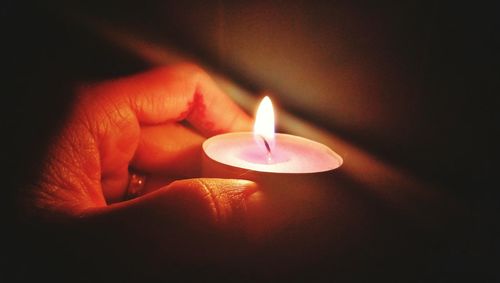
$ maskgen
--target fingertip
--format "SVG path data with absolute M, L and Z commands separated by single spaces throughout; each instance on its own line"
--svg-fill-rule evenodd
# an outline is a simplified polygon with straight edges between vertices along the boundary
M 246 200 L 253 194 L 258 191 L 258 187 L 256 183 L 247 180 L 233 179 L 200 178 L 176 181 L 167 187 L 168 189 L 184 195 L 190 199 L 200 201 L 197 208 L 205 206 L 204 211 L 209 212 L 210 222 L 214 224 L 220 229 L 228 231 L 231 230 L 234 232 L 243 228 L 241 225 L 245 222 L 247 209 Z
M 194 180 L 201 183 L 208 189 L 212 191 L 216 194 L 223 194 L 227 193 L 236 194 L 240 194 L 244 196 L 248 196 L 257 191 L 258 185 L 254 182 L 249 180 L 241 179 L 232 179 L 210 178 L 199 178 Z
M 234 113 L 233 111 L 234 118 L 228 122 L 227 126 L 224 130 L 223 132 L 237 132 L 252 131 L 254 121 L 253 120 L 249 115 L 242 111 L 235 111 Z

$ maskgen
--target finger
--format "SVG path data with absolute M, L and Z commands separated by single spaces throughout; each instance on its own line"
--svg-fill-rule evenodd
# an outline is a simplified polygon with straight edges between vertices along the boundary
M 102 84 L 94 91 L 100 93 L 108 93 L 108 96 L 114 96 L 115 105 L 129 104 L 141 124 L 155 124 L 167 122 L 187 120 L 200 132 L 208 136 L 223 132 L 249 130 L 253 124 L 250 117 L 235 104 L 226 94 L 222 92 L 211 78 L 199 68 L 190 64 L 178 65 L 160 68 L 147 72 Z
M 54 187 L 61 188 L 56 190 L 42 184 L 40 190 L 43 197 L 37 196 L 33 198 L 46 199 L 47 207 L 54 203 L 62 192 L 72 191 L 78 198 L 78 204 L 74 203 L 75 197 L 64 197 L 65 205 L 58 205 L 57 209 L 79 207 L 83 204 L 103 205 L 104 199 L 109 203 L 119 201 L 124 197 L 128 176 L 128 166 L 137 148 L 140 136 L 140 124 L 157 124 L 162 122 L 187 120 L 204 134 L 209 135 L 221 132 L 247 129 L 251 127 L 249 117 L 226 96 L 205 73 L 195 66 L 185 64 L 158 69 L 138 75 L 103 83 L 90 87 L 81 88 L 69 122 L 54 145 L 58 150 L 52 149 L 49 155 L 48 172 L 53 175 L 60 175 L 57 170 L 70 171 L 73 176 L 69 178 L 56 178 Z
M 153 126 L 142 126 L 140 141 L 131 164 L 133 168 L 143 172 L 164 174 L 168 172 L 168 175 L 186 178 L 191 178 L 200 175 L 201 145 L 204 139 L 202 136 L 192 130 L 177 123 L 170 123 Z
M 97 144 L 101 162 L 103 192 L 109 204 L 123 199 L 128 178 L 127 168 L 137 148 L 139 138 L 139 124 L 156 124 L 168 122 L 188 121 L 203 134 L 209 136 L 220 132 L 246 130 L 251 127 L 251 119 L 220 90 L 208 75 L 195 66 L 185 64 L 160 68 L 147 72 L 124 78 L 99 84 L 89 88 L 82 89 L 83 93 L 78 106 L 83 108 L 79 116 L 90 119 L 90 127 L 94 134 L 94 138 Z
M 110 230 L 111 232 L 120 231 L 116 237 L 116 241 L 131 239 L 132 243 L 119 244 L 121 246 L 130 247 L 139 246 L 145 243 L 150 243 L 154 248 L 175 259 L 180 258 L 190 259 L 197 258 L 201 254 L 212 256 L 225 251 L 218 250 L 216 242 L 229 235 L 237 235 L 243 233 L 246 214 L 246 199 L 257 190 L 256 184 L 247 180 L 224 179 L 187 179 L 172 183 L 168 186 L 151 193 L 135 199 L 88 211 L 82 218 L 95 225 L 101 224 L 106 227 L 93 227 L 102 232 L 101 228 Z M 203 249 L 214 249 L 205 253 Z M 108 227 L 111 222 L 113 227 Z

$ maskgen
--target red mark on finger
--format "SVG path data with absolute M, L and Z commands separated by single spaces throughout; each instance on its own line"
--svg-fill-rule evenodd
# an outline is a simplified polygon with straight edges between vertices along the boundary
M 198 91 L 196 91 L 193 96 L 193 100 L 188 103 L 186 111 L 182 112 L 176 120 L 179 121 L 187 120 L 196 128 L 202 133 L 204 134 L 213 132 L 215 127 L 215 123 L 213 121 L 207 120 L 207 115 L 206 117 L 207 109 L 206 104 L 204 100 L 204 96 Z

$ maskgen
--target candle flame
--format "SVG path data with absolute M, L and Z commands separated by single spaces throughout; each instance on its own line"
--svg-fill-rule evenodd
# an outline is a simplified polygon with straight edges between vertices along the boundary
M 266 152 L 270 155 L 274 149 L 275 141 L 275 120 L 273 106 L 271 101 L 269 97 L 265 96 L 260 103 L 257 111 L 254 126 L 254 132 L 253 130 L 255 140 L 260 147 Z

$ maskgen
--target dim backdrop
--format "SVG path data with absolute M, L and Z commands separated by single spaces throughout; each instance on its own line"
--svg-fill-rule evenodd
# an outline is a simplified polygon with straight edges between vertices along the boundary
M 16 3 L 9 1 L 2 5 L 2 24 L 6 37 L 1 44 L 6 47 L 3 71 L 8 86 L 3 94 L 3 138 L 7 141 L 4 164 L 9 164 L 7 183 L 12 189 L 27 182 L 32 178 L 49 136 L 56 130 L 71 98 L 69 89 L 73 81 L 95 81 L 133 73 L 150 67 L 145 60 L 104 40 L 92 26 L 82 25 L 82 21 L 103 22 L 161 46 L 173 46 L 230 78 L 253 94 L 270 91 L 281 107 L 369 152 L 378 159 L 408 171 L 414 176 L 437 185 L 446 193 L 458 198 L 468 208 L 460 244 L 432 263 L 432 269 L 443 281 L 487 275 L 499 279 L 491 265 L 497 260 L 499 246 L 495 236 L 498 231 L 495 214 L 498 206 L 498 194 L 493 177 L 493 160 L 496 155 L 493 135 L 498 129 L 496 102 L 499 89 L 498 54 L 498 11 L 486 4 L 451 1 L 367 1 L 361 5 L 348 1 L 133 1 L 49 1 L 45 3 Z

